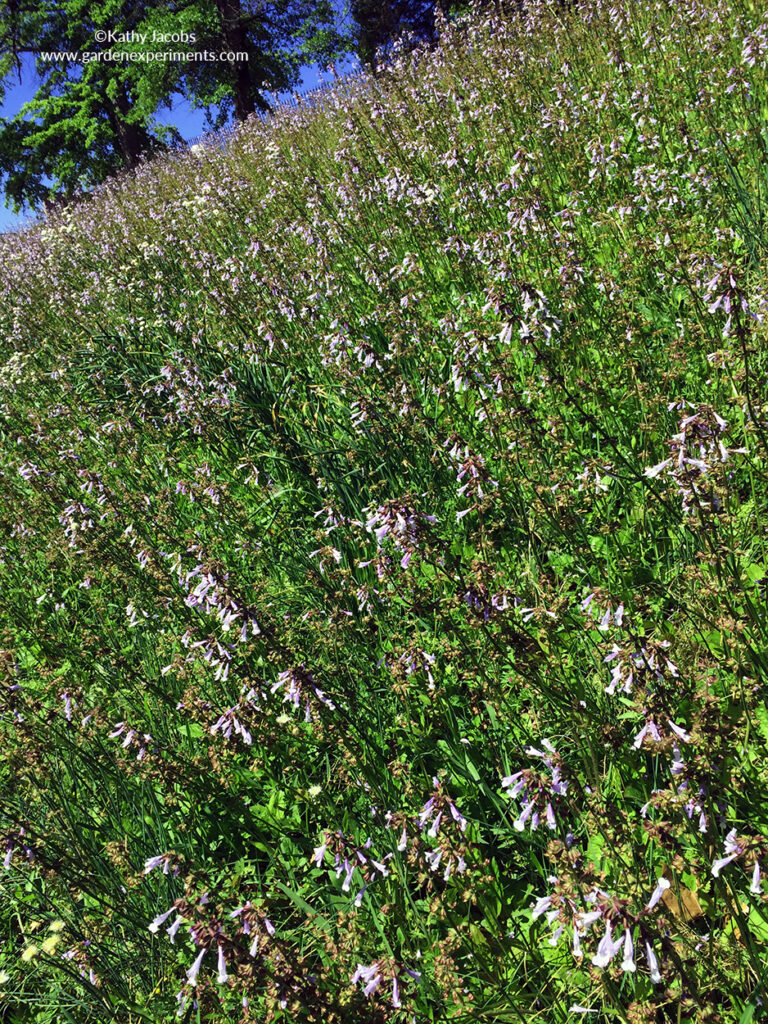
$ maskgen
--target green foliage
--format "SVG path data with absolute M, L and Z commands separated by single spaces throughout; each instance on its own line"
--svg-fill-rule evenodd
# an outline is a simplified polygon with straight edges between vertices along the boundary
M 141 160 L 180 141 L 178 133 L 155 120 L 159 110 L 181 95 L 208 112 L 211 127 L 222 127 L 233 113 L 240 120 L 270 107 L 265 92 L 286 90 L 298 82 L 300 65 L 311 59 L 326 63 L 349 47 L 334 24 L 332 3 L 285 0 L 267 5 L 247 0 L 194 0 L 151 2 L 140 0 L 65 0 L 52 6 L 19 0 L 0 12 L 0 75 L 3 84 L 21 69 L 21 54 L 33 53 L 40 85 L 34 97 L 13 117 L 0 121 L 0 173 L 10 205 L 17 211 L 23 207 L 37 208 L 52 197 L 64 201 L 93 188 L 118 170 L 135 168 Z
M 0 1017 L 30 1021 L 180 1021 L 351 1024 L 457 1021 L 747 1022 L 765 1019 L 768 843 L 765 578 L 767 489 L 765 151 L 761 117 L 768 104 L 768 25 L 755 4 L 699 0 L 611 4 L 597 0 L 570 10 L 544 3 L 442 23 L 438 45 L 400 53 L 383 75 L 365 75 L 190 153 L 165 155 L 25 232 L 0 240 L 0 925 Z

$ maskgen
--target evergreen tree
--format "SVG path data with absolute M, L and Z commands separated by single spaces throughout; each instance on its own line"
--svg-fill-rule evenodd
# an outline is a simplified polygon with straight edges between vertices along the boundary
M 300 66 L 316 62 L 326 64 L 350 48 L 350 43 L 335 26 L 335 14 L 332 0 L 278 0 L 268 3 L 263 0 L 176 0 L 154 6 L 151 15 L 142 22 L 142 31 L 172 32 L 182 30 L 195 39 L 192 50 L 241 55 L 237 61 L 154 62 L 137 75 L 136 90 L 144 105 L 150 107 L 175 92 L 185 95 L 197 106 L 208 109 L 218 107 L 218 115 L 210 124 L 220 127 L 231 113 L 238 121 L 270 108 L 264 93 L 287 90 L 298 83 Z
M 301 65 L 313 61 L 327 62 L 346 48 L 336 28 L 331 0 L 124 0 L 7 0 L 0 8 L 0 99 L 10 79 L 25 70 L 24 55 L 34 55 L 39 86 L 32 100 L 13 118 L 0 119 L 0 177 L 12 208 L 38 207 L 53 195 L 66 197 L 91 188 L 117 170 L 134 168 L 147 155 L 181 139 L 176 131 L 158 123 L 156 113 L 180 94 L 208 114 L 210 127 L 221 127 L 231 114 L 241 120 L 270 106 L 264 92 L 286 90 L 297 83 Z M 173 60 L 161 58 L 178 52 L 214 54 L 215 59 Z M 236 60 L 220 59 L 223 52 L 238 55 Z M 60 59 L 45 59 L 43 53 L 59 53 Z
M 357 52 L 362 62 L 375 68 L 378 62 L 377 53 L 386 49 L 399 36 L 407 32 L 422 40 L 433 41 L 435 37 L 435 3 L 430 0 L 351 0 L 351 13 L 356 25 L 356 36 Z
M 435 43 L 437 35 L 437 11 L 447 18 L 467 11 L 470 7 L 519 6 L 523 0 L 351 0 L 351 13 L 355 24 L 354 37 L 357 53 L 363 63 L 375 69 L 380 62 L 379 56 L 386 53 L 398 38 L 409 36 L 416 41 Z

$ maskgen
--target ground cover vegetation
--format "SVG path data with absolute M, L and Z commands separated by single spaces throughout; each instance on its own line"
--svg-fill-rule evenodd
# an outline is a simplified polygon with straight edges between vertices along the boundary
M 765 1017 L 768 862 L 766 660 L 766 244 L 768 20 L 748 0 L 595 1 L 477 13 L 442 26 L 437 49 L 394 53 L 388 70 L 342 83 L 315 101 L 245 125 L 203 151 L 159 159 L 0 244 L 0 662 L 3 674 L 0 711 L 0 1020 L 11 1022 L 260 1022 L 593 1021 L 747 1023 Z

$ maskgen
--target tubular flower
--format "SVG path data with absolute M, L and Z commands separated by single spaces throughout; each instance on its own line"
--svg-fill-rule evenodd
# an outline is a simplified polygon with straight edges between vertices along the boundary
M 754 867 L 749 891 L 753 894 L 760 895 L 762 891 L 761 884 L 761 871 L 759 862 L 756 861 Z
M 189 985 L 193 987 L 197 985 L 197 977 L 199 973 L 202 961 L 207 951 L 206 949 L 202 949 L 187 972 L 187 980 Z
M 665 878 L 661 877 L 658 881 L 657 885 L 645 909 L 649 911 L 653 909 L 661 899 L 665 891 L 670 888 L 670 882 Z
M 722 869 L 734 860 L 743 852 L 742 848 L 735 842 L 736 829 L 730 831 L 726 837 L 724 844 L 724 850 L 725 856 L 717 860 L 712 864 L 711 871 L 712 876 L 718 878 Z
M 621 969 L 625 972 L 634 973 L 636 970 L 636 965 L 634 959 L 634 952 L 632 936 L 628 927 L 625 931 L 623 950 L 623 959 L 621 965 Z
M 218 969 L 217 980 L 217 984 L 224 984 L 228 981 L 228 976 L 223 948 L 220 943 L 218 946 L 217 971 Z
M 598 946 L 597 953 L 592 959 L 592 964 L 597 967 L 605 968 L 622 946 L 622 943 L 614 941 L 612 937 L 612 927 L 609 920 L 606 924 L 606 930 L 604 935 Z
M 659 970 L 658 960 L 649 942 L 646 940 L 645 945 L 646 956 L 650 972 L 650 979 L 655 984 L 660 984 L 663 980 Z
M 563 778 L 559 755 L 550 741 L 545 739 L 542 743 L 543 751 L 533 747 L 526 748 L 526 754 L 541 759 L 543 766 L 550 774 L 532 769 L 524 769 L 502 778 L 502 788 L 507 789 L 510 797 L 522 799 L 523 805 L 513 825 L 516 831 L 522 832 L 530 820 L 530 830 L 535 831 L 543 814 L 548 828 L 553 831 L 557 828 L 556 808 L 559 797 L 565 796 L 569 783 Z

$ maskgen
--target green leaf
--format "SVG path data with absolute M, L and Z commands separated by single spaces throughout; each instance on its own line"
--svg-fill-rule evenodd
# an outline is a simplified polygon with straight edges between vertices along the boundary
M 750 1024 L 754 1017 L 757 1007 L 757 1003 L 750 1003 L 744 1007 L 739 1019 L 739 1024 Z
M 275 886 L 287 895 L 298 909 L 303 910 L 309 917 L 325 931 L 331 931 L 331 924 L 327 917 L 321 914 L 314 908 L 294 889 L 276 880 Z

